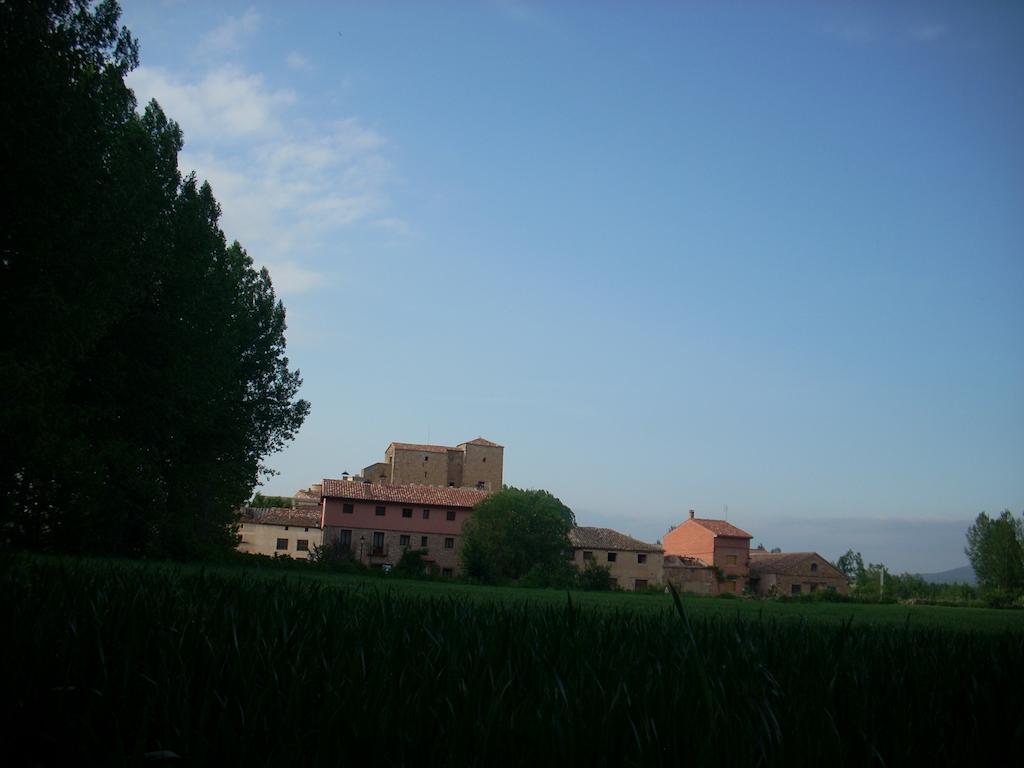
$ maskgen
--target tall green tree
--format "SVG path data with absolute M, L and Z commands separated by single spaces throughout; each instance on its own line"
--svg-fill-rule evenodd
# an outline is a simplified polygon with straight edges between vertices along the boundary
M 285 358 L 285 314 L 265 270 L 257 271 L 239 243 L 227 244 L 219 226 L 220 209 L 209 186 L 178 174 L 181 129 L 153 102 L 140 114 L 123 78 L 138 62 L 138 47 L 128 31 L 118 26 L 119 8 L 112 0 L 93 5 L 83 0 L 29 0 L 0 4 L 0 62 L 3 66 L 1 180 L 9 202 L 0 239 L 0 311 L 5 331 L 0 348 L 0 430 L 9 437 L 0 450 L 0 535 L 17 544 L 66 550 L 187 557 L 232 545 L 233 508 L 247 499 L 260 475 L 262 458 L 289 441 L 309 410 L 296 396 L 301 380 Z
M 556 497 L 545 490 L 528 490 L 506 487 L 478 504 L 463 530 L 463 540 L 460 555 L 465 573 L 470 576 L 488 582 L 519 579 L 532 570 L 539 571 L 547 569 L 557 571 L 571 549 L 567 533 L 576 524 L 573 512 Z
M 965 551 L 974 570 L 980 586 L 987 589 L 997 589 L 1013 592 L 1024 590 L 1024 518 L 1018 519 L 1007 509 L 994 519 L 982 511 L 967 531 Z

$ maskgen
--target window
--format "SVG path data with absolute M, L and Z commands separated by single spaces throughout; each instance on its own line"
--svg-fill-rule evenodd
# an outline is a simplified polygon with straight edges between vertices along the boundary
M 377 516 L 385 516 L 385 509 L 387 509 L 383 506 L 377 506 L 375 510 L 376 517 Z
M 400 535 L 400 546 L 407 547 L 410 545 L 410 535 Z
M 455 510 L 447 510 L 447 512 L 446 516 L 448 521 L 454 521 L 456 517 L 456 513 Z
M 278 538 L 276 542 L 276 550 L 288 550 L 288 538 Z
M 344 503 L 342 511 L 346 514 L 353 514 L 353 504 L 349 503 Z
M 817 572 L 818 570 L 818 565 L 816 562 L 812 562 L 810 566 L 811 573 L 812 572 Z
M 374 553 L 379 554 L 385 554 L 384 536 L 384 532 L 374 532 L 373 534 L 372 545 Z
M 646 563 L 647 559 L 647 555 L 644 553 L 638 553 L 637 558 L 637 560 L 638 564 L 642 564 Z
M 727 564 L 731 565 L 735 565 L 737 562 L 737 556 L 735 555 L 727 555 L 726 560 Z
M 289 526 L 285 525 L 284 528 L 285 531 L 287 531 L 289 530 Z
M 644 579 L 636 579 L 634 589 L 638 591 L 646 589 L 648 585 L 648 581 Z
M 592 551 L 584 551 L 583 554 L 583 560 L 593 560 L 594 556 Z
M 425 519 L 429 519 L 430 515 L 430 510 L 428 509 L 423 509 L 422 514 L 422 519 L 427 520 Z
M 797 595 L 796 594 L 801 594 L 801 584 L 792 584 L 791 587 L 791 594 Z
M 617 553 L 615 552 L 608 552 L 607 555 L 607 561 L 610 562 L 616 562 L 617 558 Z
M 483 463 L 486 464 L 487 462 L 487 458 L 488 457 L 484 456 Z
M 450 537 L 446 537 L 444 541 L 444 549 L 450 549 L 454 548 L 454 538 Z
M 309 530 L 309 528 L 308 527 L 304 527 L 304 532 L 308 532 Z
M 453 575 L 452 570 L 451 568 L 442 568 L 442 576 L 445 577 L 450 577 Z
M 483 490 L 485 486 L 485 485 L 484 481 L 477 481 L 476 486 L 477 489 Z
M 449 481 L 448 484 L 449 487 L 453 487 L 455 486 L 455 482 L 453 481 Z
M 296 547 L 297 551 L 309 551 L 309 543 L 307 539 L 298 539 Z
M 428 537 L 426 536 L 421 536 L 421 547 L 427 548 L 428 544 Z
M 424 462 L 427 462 L 429 460 L 429 456 L 424 456 Z
M 351 538 L 352 530 L 343 529 L 339 531 L 337 540 L 338 546 L 347 549 L 351 547 Z
M 403 508 L 402 511 L 402 517 L 405 518 L 411 518 L 412 516 L 412 509 L 410 508 Z

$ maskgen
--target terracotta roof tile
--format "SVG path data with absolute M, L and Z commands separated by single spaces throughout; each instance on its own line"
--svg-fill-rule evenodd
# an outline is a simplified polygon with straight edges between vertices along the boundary
M 391 485 L 332 479 L 324 479 L 323 484 L 323 493 L 324 497 L 374 501 L 378 501 L 433 506 L 449 506 L 471 508 L 488 496 L 489 491 L 466 488 L 444 487 L 420 485 Z
M 691 518 L 690 522 L 697 524 L 713 533 L 716 536 L 723 536 L 752 539 L 752 535 L 726 521 L 713 519 Z
M 662 548 L 636 539 L 612 529 L 595 527 L 573 527 L 568 534 L 570 542 L 574 548 L 584 548 L 646 552 L 662 552 Z
M 451 448 L 439 445 L 402 443 L 398 442 L 393 442 L 388 446 L 400 450 L 410 450 L 422 452 L 447 453 Z
M 499 448 L 504 447 L 496 443 L 481 437 L 459 444 L 462 445 L 476 445 L 490 447 L 497 447 Z
M 245 523 L 251 523 L 269 525 L 289 525 L 320 528 L 321 522 L 321 513 L 319 509 L 305 506 L 297 508 L 287 508 L 279 507 L 263 508 L 243 507 L 240 511 L 240 522 Z
M 822 566 L 827 573 L 819 571 L 817 575 L 847 578 L 827 560 L 817 553 L 811 552 L 773 553 L 757 550 L 751 550 L 749 569 L 751 576 L 758 576 L 765 573 L 770 573 L 786 575 L 810 575 L 809 565 L 812 560 Z
M 693 557 L 676 555 L 666 555 L 664 559 L 664 566 L 669 567 L 708 568 L 708 564 L 701 559 Z

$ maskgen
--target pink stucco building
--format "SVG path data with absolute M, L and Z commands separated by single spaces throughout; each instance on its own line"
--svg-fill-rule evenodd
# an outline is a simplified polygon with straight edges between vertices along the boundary
M 349 480 L 325 479 L 322 486 L 322 523 L 324 544 L 339 546 L 349 551 L 353 557 L 372 566 L 397 563 L 405 549 L 425 549 L 429 560 L 445 575 L 457 575 L 460 569 L 458 554 L 461 544 L 463 525 L 472 513 L 473 507 L 489 495 L 489 491 L 466 488 L 420 485 L 390 485 Z

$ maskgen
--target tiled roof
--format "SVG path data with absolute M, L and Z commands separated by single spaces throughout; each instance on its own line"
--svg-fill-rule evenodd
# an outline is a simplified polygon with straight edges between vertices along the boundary
M 772 553 L 759 550 L 751 550 L 749 568 L 751 576 L 755 576 L 767 573 L 787 575 L 810 575 L 809 565 L 812 560 L 820 565 L 817 575 L 846 578 L 846 576 L 816 552 Z
M 573 548 L 584 548 L 647 552 L 662 552 L 662 548 L 636 539 L 611 529 L 595 527 L 575 527 L 569 530 L 568 536 Z
M 694 557 L 675 555 L 665 555 L 664 562 L 665 567 L 671 567 L 706 568 L 710 566 L 702 560 Z
M 708 530 L 716 536 L 720 536 L 744 538 L 748 539 L 752 538 L 751 534 L 723 520 L 695 518 L 691 518 L 690 522 L 695 523 Z
M 251 523 L 269 525 L 289 525 L 320 528 L 321 520 L 321 513 L 319 509 L 306 506 L 298 508 L 287 508 L 279 507 L 263 508 L 243 507 L 240 511 L 240 519 L 242 523 Z
M 391 485 L 332 479 L 324 479 L 323 484 L 324 497 L 413 504 L 431 506 L 447 506 L 471 508 L 488 496 L 491 492 L 477 489 L 418 485 Z
M 448 447 L 439 445 L 402 443 L 398 442 L 393 442 L 388 446 L 400 450 L 410 450 L 422 452 L 447 453 L 448 450 L 453 450 Z
M 476 445 L 490 447 L 504 447 L 496 443 L 481 437 L 476 438 L 459 445 Z

